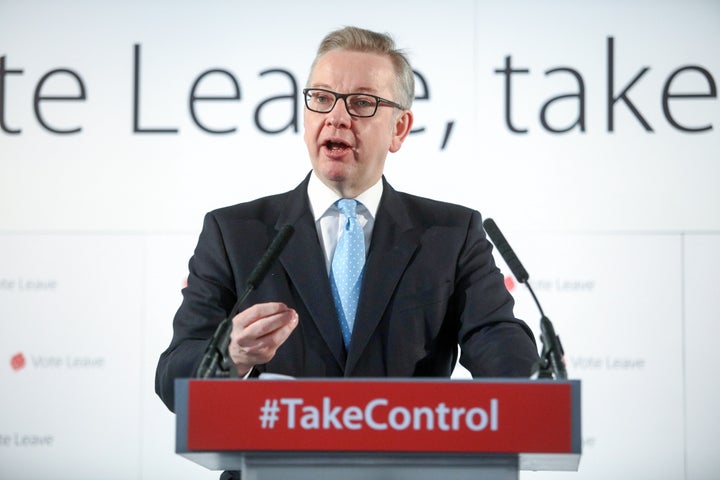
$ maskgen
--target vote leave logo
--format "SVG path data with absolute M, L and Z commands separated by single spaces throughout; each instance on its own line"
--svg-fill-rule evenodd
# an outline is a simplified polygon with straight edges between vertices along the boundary
M 10 363 L 11 367 L 14 371 L 18 371 L 23 369 L 26 365 L 26 360 L 24 354 L 20 352 L 11 357 Z

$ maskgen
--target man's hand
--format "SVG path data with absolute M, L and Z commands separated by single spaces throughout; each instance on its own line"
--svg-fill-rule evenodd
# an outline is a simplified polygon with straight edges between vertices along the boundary
M 267 363 L 273 358 L 277 350 L 286 340 L 298 324 L 298 316 L 296 310 L 288 308 L 284 303 L 264 303 L 254 305 L 236 315 L 232 320 L 233 326 L 230 339 L 229 352 L 231 358 L 237 369 L 239 376 L 245 376 L 255 365 Z

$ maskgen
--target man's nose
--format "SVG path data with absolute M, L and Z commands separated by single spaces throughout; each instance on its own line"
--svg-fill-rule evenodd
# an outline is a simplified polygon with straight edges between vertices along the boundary
M 327 113 L 326 122 L 331 125 L 335 126 L 336 128 L 343 127 L 349 127 L 352 118 L 347 109 L 347 106 L 344 99 L 338 99 L 330 112 Z

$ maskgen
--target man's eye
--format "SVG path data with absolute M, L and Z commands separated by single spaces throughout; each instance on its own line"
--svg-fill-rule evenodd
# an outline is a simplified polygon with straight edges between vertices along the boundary
M 357 107 L 358 108 L 368 108 L 373 106 L 374 104 L 373 99 L 366 97 L 360 97 L 358 98 L 353 98 L 352 102 L 353 106 Z

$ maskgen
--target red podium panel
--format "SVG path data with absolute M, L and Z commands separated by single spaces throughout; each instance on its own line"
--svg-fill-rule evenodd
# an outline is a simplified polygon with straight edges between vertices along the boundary
M 179 380 L 176 384 L 177 452 L 211 468 L 232 468 L 218 460 L 223 452 L 341 453 L 371 455 L 375 453 L 458 455 L 513 455 L 519 458 L 519 468 L 537 470 L 577 470 L 580 454 L 580 381 L 448 380 L 304 380 Z

